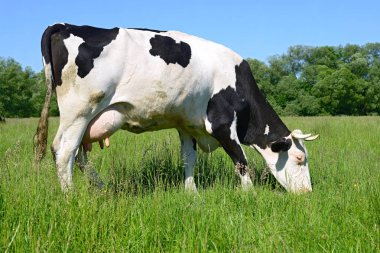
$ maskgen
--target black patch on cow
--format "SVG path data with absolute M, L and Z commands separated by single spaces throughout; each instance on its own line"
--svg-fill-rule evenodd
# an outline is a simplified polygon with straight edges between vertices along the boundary
M 217 139 L 223 148 L 233 161 L 235 165 L 239 164 L 243 165 L 247 165 L 247 161 L 242 148 L 240 144 L 237 141 L 230 138 L 231 132 L 230 127 L 231 126 L 226 124 L 224 125 L 219 125 L 217 129 L 216 127 L 213 131 L 212 135 Z M 214 123 L 217 122 L 219 121 L 214 121 Z M 213 122 L 211 124 L 213 126 Z
M 236 77 L 236 90 L 239 98 L 246 100 L 249 105 L 249 109 L 241 112 L 237 114 L 238 119 L 237 124 L 237 128 L 239 139 L 243 144 L 250 145 L 255 144 L 264 149 L 271 143 L 284 137 L 289 135 L 291 133 L 273 109 L 259 89 L 253 76 L 248 63 L 244 59 L 241 64 L 235 67 Z M 266 126 L 267 124 L 269 127 L 269 133 L 264 135 Z
M 282 139 L 272 143 L 271 145 L 270 143 L 270 147 L 272 151 L 277 153 L 280 152 L 285 152 L 289 150 L 292 145 L 292 141 L 290 139 L 282 138 Z
M 264 149 L 271 143 L 284 137 L 289 135 L 290 132 L 278 116 L 260 91 L 251 72 L 249 65 L 244 59 L 240 65 L 235 66 L 236 80 L 236 91 L 229 86 L 218 93 L 211 98 L 208 104 L 207 113 L 207 118 L 211 123 L 211 127 L 213 131 L 213 135 L 217 132 L 222 132 L 218 129 L 224 129 L 222 133 L 217 134 L 226 136 L 220 136 L 216 138 L 220 141 L 221 138 L 230 139 L 230 127 L 234 118 L 234 114 L 236 111 L 237 119 L 237 132 L 239 140 L 242 144 L 249 145 L 255 144 Z M 267 124 L 270 130 L 268 134 L 264 134 Z
M 115 39 L 119 33 L 119 28 L 107 29 L 100 28 L 88 26 L 80 26 L 66 25 L 70 33 L 76 36 L 81 37 L 84 41 L 79 47 L 79 52 L 75 60 L 75 62 L 78 67 L 78 75 L 83 78 L 89 73 L 94 66 L 94 60 L 100 55 L 104 48 L 106 46 L 112 42 Z
M 62 76 L 62 70 L 67 63 L 68 59 L 68 52 L 63 41 L 69 37 L 72 34 L 83 39 L 84 41 L 79 47 L 79 52 L 75 60 L 75 62 L 78 67 L 78 75 L 83 78 L 89 73 L 94 66 L 94 61 L 101 53 L 105 47 L 115 39 L 119 32 L 119 28 L 107 29 L 99 28 L 88 26 L 78 26 L 67 24 L 56 24 L 47 28 L 42 36 L 41 45 L 42 54 L 46 64 L 52 63 L 52 67 L 54 87 L 62 84 L 61 74 Z
M 69 34 L 66 32 L 60 32 L 62 33 L 57 33 L 52 35 L 51 38 L 51 45 L 52 71 L 53 75 L 54 85 L 61 85 L 62 83 L 62 71 L 65 65 L 67 64 L 68 60 L 68 51 L 64 44 L 63 40 L 69 37 Z
M 145 31 L 157 33 L 163 33 L 168 31 L 157 30 L 144 28 L 130 28 L 128 29 L 136 30 Z
M 237 93 L 232 87 L 228 86 L 226 89 L 222 89 L 219 93 L 215 94 L 208 103 L 207 114 L 207 118 L 212 124 L 212 129 L 214 133 L 217 129 L 226 125 L 230 127 L 234 119 L 234 113 L 240 114 L 249 112 L 249 105 L 244 98 L 239 97 Z M 246 124 L 248 122 L 243 122 Z
M 51 36 L 56 33 L 64 29 L 65 28 L 63 24 L 55 24 L 55 25 L 47 27 L 45 30 L 41 39 L 41 49 L 42 55 L 46 64 L 49 64 L 51 61 Z
M 249 109 L 249 105 L 243 98 L 239 97 L 235 90 L 229 86 L 227 88 L 222 90 L 218 93 L 214 95 L 208 103 L 207 112 L 207 117 L 211 124 L 212 131 L 213 131 L 212 135 L 218 140 L 227 153 L 231 158 L 235 164 L 239 163 L 247 166 L 247 162 L 240 144 L 230 138 L 231 132 L 230 128 L 233 121 L 235 112 L 239 114 L 248 110 Z
M 172 38 L 167 36 L 155 35 L 156 36 L 150 39 L 150 43 L 152 47 L 149 52 L 154 56 L 158 56 L 165 61 L 167 65 L 171 64 L 177 64 L 181 65 L 184 69 L 189 63 L 191 58 L 191 47 L 186 43 L 182 41 L 178 43 Z
M 61 75 L 63 67 L 66 65 L 68 58 L 68 52 L 63 42 L 63 40 L 69 37 L 69 33 L 66 31 L 66 27 L 62 24 L 56 24 L 49 27 L 45 30 L 41 40 L 41 50 L 45 63 L 47 64 L 51 63 L 52 78 L 53 82 L 53 87 L 55 87 L 62 84 Z

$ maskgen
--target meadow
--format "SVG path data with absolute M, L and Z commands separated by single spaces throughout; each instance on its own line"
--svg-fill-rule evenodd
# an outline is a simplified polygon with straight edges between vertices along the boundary
M 32 141 L 38 119 L 7 119 L 7 123 L 0 125 L 0 251 L 4 252 L 380 252 L 380 117 L 283 117 L 289 129 L 299 128 L 306 132 L 320 133 L 320 139 L 306 143 L 309 155 L 309 163 L 313 184 L 313 193 L 297 195 L 287 193 L 277 184 L 272 176 L 266 174 L 264 161 L 255 150 L 245 149 L 251 170 L 255 173 L 253 190 L 247 191 L 242 190 L 232 162 L 222 149 L 208 155 L 198 150 L 198 163 L 195 174 L 199 194 L 192 194 L 184 191 L 182 166 L 179 154 L 180 148 L 178 135 L 175 129 L 137 135 L 121 131 L 112 136 L 110 148 L 102 150 L 96 144 L 89 156 L 90 164 L 98 171 L 106 186 L 104 190 L 98 190 L 90 184 L 87 177 L 76 167 L 74 171 L 75 190 L 67 196 L 61 193 L 52 157 L 49 151 L 39 168 L 33 167 L 33 152 Z M 58 125 L 58 118 L 50 119 L 49 140 L 50 145 Z

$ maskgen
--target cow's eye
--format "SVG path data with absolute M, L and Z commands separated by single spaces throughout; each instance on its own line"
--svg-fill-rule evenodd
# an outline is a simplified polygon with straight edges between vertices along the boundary
M 276 153 L 283 152 L 285 152 L 289 150 L 292 144 L 292 141 L 289 139 L 282 138 L 282 139 L 272 143 L 270 146 L 272 151 Z

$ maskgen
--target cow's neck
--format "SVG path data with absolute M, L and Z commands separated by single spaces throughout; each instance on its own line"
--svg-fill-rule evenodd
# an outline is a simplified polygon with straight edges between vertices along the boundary
M 238 121 L 237 123 L 239 139 L 243 144 L 250 145 L 255 144 L 264 149 L 268 144 L 277 140 L 290 134 L 289 130 L 273 109 L 259 89 L 252 75 L 249 65 L 245 60 L 240 65 L 235 67 L 236 73 L 236 89 L 239 96 L 244 98 L 249 106 L 244 110 L 237 113 Z

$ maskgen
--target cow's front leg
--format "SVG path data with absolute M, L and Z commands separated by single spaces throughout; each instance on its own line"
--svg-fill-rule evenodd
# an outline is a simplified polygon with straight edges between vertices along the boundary
M 183 160 L 185 173 L 185 189 L 189 191 L 196 192 L 197 192 L 197 190 L 194 179 L 194 165 L 195 167 L 197 161 L 196 150 L 196 141 L 192 136 L 187 133 L 182 131 L 183 130 L 179 130 L 179 134 L 181 143 L 181 155 Z
M 81 142 L 82 138 L 87 126 L 88 122 L 84 120 L 79 120 L 69 123 L 65 122 L 60 124 L 59 129 L 53 143 L 52 148 L 52 152 L 56 163 L 58 175 L 62 191 L 67 192 L 71 189 L 73 184 L 72 179 L 72 171 L 73 163 L 75 159 L 75 155 Z
M 239 163 L 239 162 L 235 164 L 235 168 L 236 172 L 239 176 L 241 180 L 242 188 L 245 190 L 247 190 L 251 188 L 253 184 L 252 183 L 249 173 L 247 164 Z
M 248 189 L 252 187 L 252 182 L 249 174 L 246 156 L 245 157 L 244 151 L 240 143 L 236 130 L 236 117 L 231 124 L 231 126 L 227 125 L 222 125 L 215 129 L 212 134 L 220 143 L 226 152 L 230 157 L 233 161 L 235 165 L 235 169 L 241 180 L 242 188 L 244 189 Z

